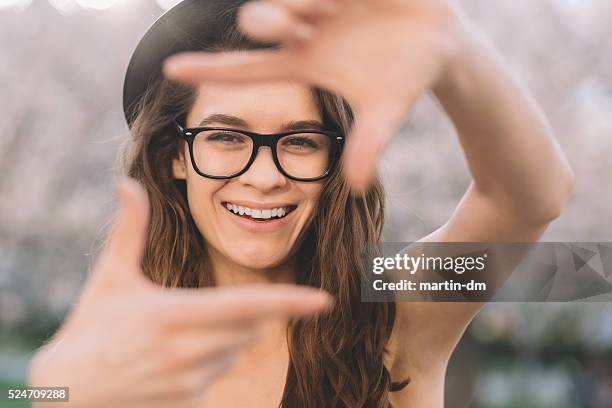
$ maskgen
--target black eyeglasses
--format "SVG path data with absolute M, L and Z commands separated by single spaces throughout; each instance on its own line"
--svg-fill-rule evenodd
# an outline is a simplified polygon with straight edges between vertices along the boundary
M 180 134 L 188 143 L 191 160 L 194 170 L 203 177 L 214 179 L 228 179 L 239 176 L 247 171 L 255 160 L 259 148 L 263 146 L 270 147 L 274 162 L 279 172 L 290 179 L 298 181 L 316 181 L 324 179 L 330 175 L 341 154 L 344 138 L 337 132 L 325 130 L 297 130 L 271 134 L 263 134 L 237 129 L 213 127 L 184 128 L 175 121 L 174 123 Z

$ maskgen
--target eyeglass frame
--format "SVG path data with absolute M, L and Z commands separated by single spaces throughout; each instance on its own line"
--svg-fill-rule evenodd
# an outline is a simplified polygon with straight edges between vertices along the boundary
M 202 127 L 188 128 L 181 126 L 176 120 L 172 122 L 179 133 L 179 137 L 183 138 L 188 143 L 191 163 L 196 173 L 205 178 L 221 180 L 229 179 L 237 177 L 247 172 L 255 160 L 260 147 L 266 146 L 270 148 L 272 152 L 272 157 L 276 167 L 280 173 L 291 180 L 303 182 L 313 182 L 322 180 L 328 177 L 334 169 L 342 153 L 344 142 L 344 137 L 338 132 L 330 130 L 310 129 L 304 129 L 287 131 L 275 133 L 263 134 L 240 129 L 220 127 Z M 209 130 L 230 131 L 242 134 L 250 138 L 253 143 L 251 154 L 249 160 L 242 170 L 228 176 L 214 176 L 203 173 L 196 164 L 193 152 L 193 142 L 198 133 Z M 277 153 L 277 146 L 278 142 L 282 137 L 301 133 L 314 133 L 326 135 L 330 138 L 332 148 L 331 157 L 331 161 L 326 171 L 322 176 L 311 178 L 301 178 L 292 176 L 285 171 L 280 163 Z

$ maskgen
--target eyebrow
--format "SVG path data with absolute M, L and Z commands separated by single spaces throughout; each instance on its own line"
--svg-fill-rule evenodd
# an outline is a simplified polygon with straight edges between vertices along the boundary
M 205 118 L 199 123 L 198 127 L 204 127 L 213 124 L 222 124 L 228 126 L 243 128 L 248 128 L 248 122 L 241 118 L 235 116 L 223 114 L 211 114 Z M 290 121 L 283 123 L 280 130 L 286 131 L 306 129 L 325 130 L 324 124 L 317 120 L 300 120 L 298 121 Z

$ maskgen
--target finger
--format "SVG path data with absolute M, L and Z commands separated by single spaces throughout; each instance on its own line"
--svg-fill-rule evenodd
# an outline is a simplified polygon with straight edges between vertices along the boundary
M 264 80 L 276 80 L 291 79 L 297 77 L 295 66 L 296 62 L 292 57 L 291 51 L 285 50 L 251 50 L 246 52 L 240 51 L 211 53 L 199 52 L 190 52 L 182 53 L 169 57 L 164 63 L 163 69 L 164 73 L 169 79 L 192 84 L 198 84 L 207 80 L 234 83 L 241 83 Z
M 270 2 L 286 8 L 296 15 L 308 19 L 336 15 L 340 10 L 340 3 L 336 0 L 264 0 L 264 2 Z
M 238 18 L 239 26 L 243 32 L 254 39 L 266 42 L 289 44 L 310 39 L 314 30 L 311 23 L 302 19 L 296 14 L 287 8 L 269 1 L 253 1 L 245 4 L 239 11 Z
M 147 194 L 137 181 L 129 178 L 123 178 L 118 182 L 119 210 L 111 229 L 107 243 L 100 256 L 100 261 L 97 268 L 98 284 L 106 286 L 125 286 L 129 278 L 140 277 L 140 261 L 144 248 L 149 217 L 149 207 Z
M 213 325 L 244 324 L 249 321 L 274 317 L 301 317 L 308 316 L 321 311 L 329 307 L 331 303 L 331 296 L 322 290 L 308 287 L 284 284 L 248 285 L 240 287 L 204 289 L 183 289 L 163 293 L 160 311 L 161 318 L 172 328 L 176 328 L 187 325 Z
M 378 162 L 388 141 L 397 131 L 403 122 L 405 114 L 405 105 L 391 101 L 380 101 L 357 111 L 354 127 L 347 138 L 347 142 L 342 158 L 344 174 L 354 193 L 360 193 L 365 192 L 373 180 Z

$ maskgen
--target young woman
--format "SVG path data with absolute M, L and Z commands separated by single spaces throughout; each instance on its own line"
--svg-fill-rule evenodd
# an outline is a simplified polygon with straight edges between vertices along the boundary
M 380 241 L 384 217 L 384 194 L 373 169 L 386 141 L 395 132 L 418 96 L 430 89 L 454 123 L 474 179 L 450 220 L 422 240 L 440 242 L 535 241 L 560 213 L 574 178 L 539 108 L 511 76 L 489 45 L 476 33 L 452 0 L 269 0 L 246 4 L 240 11 L 238 29 L 235 16 L 242 1 L 185 1 L 167 13 L 146 34 L 134 55 L 126 77 L 124 105 L 131 131 L 120 157 L 122 173 L 137 181 L 120 181 L 120 213 L 76 307 L 55 337 L 35 355 L 30 368 L 30 384 L 69 386 L 72 406 L 345 407 L 442 407 L 445 370 L 452 351 L 482 303 L 366 303 L 360 299 L 361 253 L 367 243 Z M 210 51 L 177 56 L 160 70 L 163 58 L 185 49 Z

